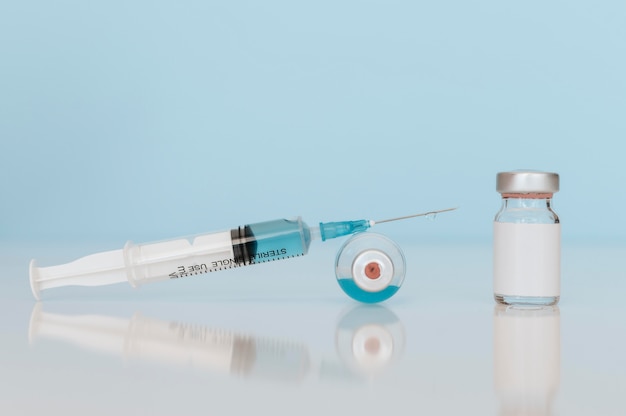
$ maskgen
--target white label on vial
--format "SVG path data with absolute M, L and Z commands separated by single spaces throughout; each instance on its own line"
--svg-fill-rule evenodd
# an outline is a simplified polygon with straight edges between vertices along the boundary
M 560 224 L 534 224 L 494 222 L 494 294 L 509 296 L 550 297 L 560 296 Z

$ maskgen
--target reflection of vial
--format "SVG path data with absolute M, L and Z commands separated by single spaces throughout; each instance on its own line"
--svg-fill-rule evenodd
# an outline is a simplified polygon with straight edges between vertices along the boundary
M 494 347 L 493 351 L 494 361 L 494 387 L 500 402 L 500 416 L 520 416 L 524 415 L 541 416 L 553 415 L 552 406 L 560 384 L 560 313 L 558 307 L 526 307 L 497 305 L 494 310 Z
M 380 305 L 360 305 L 352 309 L 341 318 L 337 326 L 336 335 L 336 344 L 337 352 L 345 368 L 353 374 L 366 377 L 374 377 L 380 375 L 403 355 L 405 344 L 405 333 L 403 324 L 391 310 Z
M 514 171 L 497 173 L 497 191 L 502 194 L 502 206 L 494 221 L 494 296 L 497 302 L 505 304 L 552 305 L 558 303 L 560 294 L 560 219 L 552 209 L 552 195 L 559 190 L 559 176 L 555 173 L 532 171 Z

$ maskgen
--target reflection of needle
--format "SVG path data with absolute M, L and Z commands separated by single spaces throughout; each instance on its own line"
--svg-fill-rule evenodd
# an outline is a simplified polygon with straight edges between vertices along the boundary
M 376 224 L 384 223 L 389 222 L 407 219 L 422 216 L 432 215 L 444 212 L 452 211 L 458 209 L 458 207 L 454 207 L 456 208 L 451 208 L 440 210 L 435 211 L 431 211 L 423 213 L 416 214 L 400 217 L 388 219 L 376 221 L 372 221 Z

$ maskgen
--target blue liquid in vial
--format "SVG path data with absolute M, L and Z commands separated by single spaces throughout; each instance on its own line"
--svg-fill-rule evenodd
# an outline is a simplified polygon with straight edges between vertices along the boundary
M 378 292 L 369 292 L 362 289 L 351 279 L 338 279 L 337 281 L 344 292 L 352 298 L 363 303 L 376 303 L 384 301 L 391 297 L 399 290 L 399 286 L 389 286 Z

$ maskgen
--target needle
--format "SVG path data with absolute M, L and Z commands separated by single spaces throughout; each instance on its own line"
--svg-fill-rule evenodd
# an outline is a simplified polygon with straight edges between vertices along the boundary
M 376 224 L 377 224 L 407 219 L 417 217 L 430 215 L 434 215 L 439 213 L 451 211 L 458 209 L 458 207 L 453 207 L 455 208 L 451 208 L 439 210 L 416 214 L 400 217 L 388 219 L 377 221 L 371 221 Z

